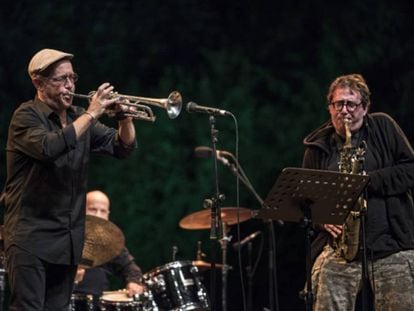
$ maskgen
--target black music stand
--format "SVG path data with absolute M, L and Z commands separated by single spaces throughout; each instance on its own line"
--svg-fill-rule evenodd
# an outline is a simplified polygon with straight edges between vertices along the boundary
M 304 225 L 306 233 L 306 280 L 307 284 L 305 300 L 306 302 L 306 310 L 312 310 L 313 302 L 311 271 L 310 240 L 312 233 L 312 222 L 324 224 L 343 224 L 346 218 L 369 181 L 369 177 L 365 175 L 348 174 L 332 171 L 297 168 L 285 168 L 270 191 L 261 209 L 257 211 L 256 217 L 265 219 L 280 220 L 300 223 Z

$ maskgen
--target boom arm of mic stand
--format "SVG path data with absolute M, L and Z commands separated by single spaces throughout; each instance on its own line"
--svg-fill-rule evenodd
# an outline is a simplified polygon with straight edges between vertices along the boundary
M 275 310 L 278 311 L 279 309 L 278 289 L 277 284 L 277 277 L 276 268 L 273 263 L 276 263 L 276 253 L 275 255 L 276 247 L 274 241 L 274 233 L 273 224 L 270 220 L 268 224 L 269 228 L 269 287 L 269 302 L 271 311 Z M 264 200 L 259 196 L 250 182 L 247 176 L 236 158 L 233 154 L 229 154 L 233 160 L 235 164 L 230 164 L 231 170 L 236 177 L 240 179 L 243 183 L 253 194 L 259 202 L 261 206 L 263 206 Z M 277 220 L 278 225 L 283 226 L 284 222 L 281 220 Z
M 230 163 L 229 167 L 230 167 L 233 174 L 242 181 L 242 182 L 255 197 L 260 204 L 261 208 L 263 205 L 264 201 L 258 194 L 255 190 L 240 164 L 237 159 L 233 154 L 229 153 L 229 155 L 232 159 L 235 164 Z M 281 220 L 277 220 L 278 225 L 282 226 L 285 223 Z

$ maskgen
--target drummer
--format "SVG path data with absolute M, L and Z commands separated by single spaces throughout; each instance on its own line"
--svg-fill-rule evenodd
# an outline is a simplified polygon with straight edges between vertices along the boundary
M 134 259 L 125 247 L 120 254 L 109 262 L 97 267 L 85 269 L 78 268 L 75 280 L 75 284 L 74 293 L 84 295 L 93 295 L 95 308 L 98 308 L 99 297 L 101 297 L 104 291 L 110 290 L 110 283 L 109 276 L 114 275 L 122 278 L 126 285 L 125 287 L 129 298 L 144 291 L 144 287 L 142 283 L 142 271 L 134 261 Z M 109 220 L 110 208 L 110 201 L 106 194 L 99 190 L 87 192 L 86 211 L 87 214 Z

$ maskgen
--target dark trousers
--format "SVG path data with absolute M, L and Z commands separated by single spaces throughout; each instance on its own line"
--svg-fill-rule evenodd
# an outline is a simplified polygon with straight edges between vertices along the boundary
M 6 252 L 6 263 L 10 286 L 11 293 L 9 310 L 14 311 L 48 310 L 53 311 L 68 310 L 77 267 L 73 265 L 64 265 L 52 264 L 44 261 L 24 250 L 16 246 L 11 246 Z

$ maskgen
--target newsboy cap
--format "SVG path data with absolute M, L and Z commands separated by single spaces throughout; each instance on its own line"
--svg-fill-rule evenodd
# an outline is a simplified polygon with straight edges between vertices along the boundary
M 47 68 L 54 63 L 63 59 L 72 59 L 75 55 L 52 49 L 42 49 L 33 56 L 28 66 L 28 72 L 29 76 L 33 79 L 35 75 L 43 71 Z

